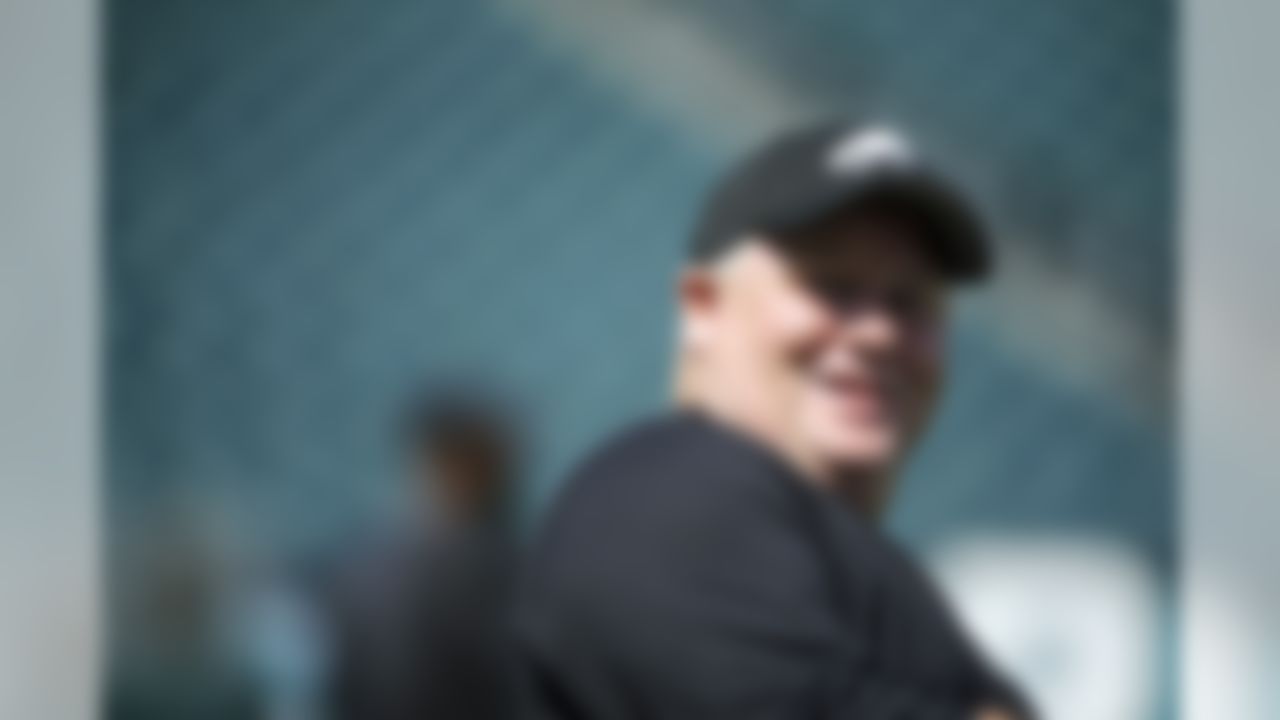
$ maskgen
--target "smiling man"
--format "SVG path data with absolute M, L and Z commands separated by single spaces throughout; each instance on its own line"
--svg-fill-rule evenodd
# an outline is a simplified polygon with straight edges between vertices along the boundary
M 518 622 L 534 714 L 550 718 L 737 718 L 982 719 L 1031 717 L 1025 703 L 981 660 L 921 571 L 877 526 L 905 458 L 928 423 L 943 380 L 948 296 L 987 273 L 990 252 L 979 222 L 957 192 L 924 164 L 910 145 L 892 129 L 831 124 L 790 133 L 768 144 L 733 171 L 708 201 L 678 285 L 677 409 L 613 439 L 573 476 L 532 558 Z

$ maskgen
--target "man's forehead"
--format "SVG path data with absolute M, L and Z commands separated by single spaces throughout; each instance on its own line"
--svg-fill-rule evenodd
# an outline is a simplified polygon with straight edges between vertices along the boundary
M 916 243 L 907 242 L 889 226 L 869 225 L 852 229 L 851 234 L 811 239 L 815 242 L 795 243 L 791 237 L 784 242 L 764 235 L 754 235 L 740 243 L 713 267 L 716 275 L 735 284 L 754 285 L 769 277 L 782 281 L 788 277 L 819 278 L 843 277 L 860 282 L 871 282 L 877 279 L 894 279 L 941 286 L 947 285 L 945 273 Z

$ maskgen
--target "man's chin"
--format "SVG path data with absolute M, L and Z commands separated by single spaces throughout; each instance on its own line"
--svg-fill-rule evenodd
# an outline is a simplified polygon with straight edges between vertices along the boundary
M 840 474 L 863 474 L 878 475 L 887 472 L 894 466 L 899 455 L 899 444 L 887 438 L 879 439 L 858 438 L 839 442 L 824 443 L 818 453 L 825 465 Z

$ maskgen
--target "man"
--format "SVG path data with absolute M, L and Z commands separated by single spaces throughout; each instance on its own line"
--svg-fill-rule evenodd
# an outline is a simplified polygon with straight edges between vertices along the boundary
M 335 581 L 330 604 L 334 638 L 331 716 L 356 720 L 388 720 L 430 718 L 504 719 L 510 717 L 505 619 L 509 564 L 504 512 L 518 448 L 509 419 L 499 406 L 480 394 L 453 390 L 426 393 L 408 412 L 403 429 L 411 496 L 406 517 L 347 559 Z
M 709 201 L 678 287 L 677 410 L 613 440 L 572 478 L 531 561 L 518 620 L 531 703 L 539 717 L 597 719 L 630 718 L 1030 718 L 1024 702 L 983 664 L 917 566 L 876 528 L 904 459 L 926 425 L 941 386 L 948 296 L 953 288 L 984 276 L 990 263 L 988 245 L 974 214 L 949 185 L 927 168 L 901 136 L 888 129 L 825 125 L 776 139 L 733 171 Z

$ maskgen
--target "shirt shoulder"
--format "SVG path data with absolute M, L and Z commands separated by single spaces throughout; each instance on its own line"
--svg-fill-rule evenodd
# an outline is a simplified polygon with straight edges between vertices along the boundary
M 734 602 L 753 597 L 770 606 L 810 602 L 826 593 L 828 571 L 799 482 L 779 461 L 743 439 L 693 414 L 677 414 L 640 424 L 605 443 L 573 473 L 543 525 L 526 566 L 526 597 L 581 618 L 607 609 L 630 608 L 642 598 L 669 606 Z
M 634 531 L 650 537 L 660 530 L 677 531 L 683 523 L 704 523 L 728 516 L 772 515 L 794 509 L 797 481 L 780 462 L 756 446 L 694 412 L 674 412 L 639 423 L 606 441 L 570 474 L 547 521 L 546 532 L 549 536 L 586 523 L 609 536 Z

